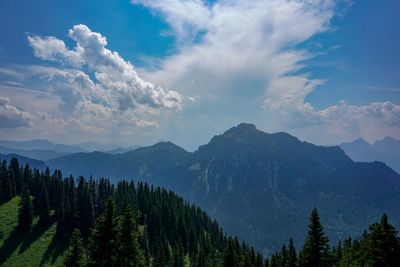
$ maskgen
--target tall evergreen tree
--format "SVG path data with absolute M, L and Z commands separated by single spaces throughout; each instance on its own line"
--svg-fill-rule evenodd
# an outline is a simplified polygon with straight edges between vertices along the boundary
M 386 214 L 384 214 L 381 219 L 380 223 L 376 223 L 370 226 L 369 230 L 361 239 L 361 243 L 360 252 L 362 257 L 360 261 L 364 264 L 370 266 L 400 266 L 400 242 L 396 235 L 397 235 L 396 229 L 388 222 L 388 218 Z
M 30 194 L 29 193 L 29 189 L 25 185 L 22 190 L 21 196 L 21 200 L 20 205 L 18 217 L 18 227 L 17 225 L 18 230 L 22 232 L 29 232 L 32 226 L 33 216 L 33 211 Z
M 229 238 L 228 242 L 224 255 L 224 259 L 223 266 L 226 267 L 234 267 L 239 266 L 238 257 L 234 240 L 230 239 Z
M 0 166 L 0 204 L 5 202 L 11 199 L 13 195 L 12 196 L 12 191 L 11 184 L 9 180 L 7 168 L 7 161 L 3 160 Z
M 86 262 L 85 261 L 85 257 L 83 245 L 82 240 L 79 229 L 75 229 L 72 233 L 70 240 L 69 247 L 67 251 L 66 252 L 64 260 L 64 265 L 67 267 L 78 267 L 85 266 Z
M 288 248 L 288 267 L 296 267 L 297 265 L 297 257 L 296 250 L 294 246 L 294 243 L 292 238 L 290 238 Z
M 118 230 L 118 238 L 117 261 L 117 265 L 124 267 L 140 267 L 145 266 L 145 260 L 143 251 L 140 247 L 138 241 L 139 234 L 135 220 L 134 214 L 131 209 L 127 209 L 120 218 Z
M 116 262 L 116 247 L 117 235 L 115 215 L 115 203 L 113 199 L 109 198 L 106 204 L 104 214 L 99 218 L 91 236 L 90 252 L 90 263 L 96 266 L 102 266 L 106 267 L 111 266 L 115 266 Z
M 94 221 L 94 208 L 90 194 L 88 185 L 82 176 L 79 179 L 77 191 L 77 201 L 78 217 L 79 227 L 81 231 L 83 236 L 88 236 L 93 225 Z
M 15 186 L 16 193 L 20 193 L 22 189 L 23 184 L 22 182 L 22 178 L 20 170 L 20 166 L 18 160 L 18 159 L 13 157 L 10 161 L 10 165 L 9 166 L 10 170 L 12 170 L 14 176 Z
M 50 213 L 49 198 L 46 184 L 45 183 L 42 179 L 40 191 L 39 195 L 35 200 L 37 212 L 38 215 L 41 223 L 45 224 L 49 222 L 50 218 Z
M 330 260 L 328 239 L 325 234 L 322 227 L 317 209 L 315 207 L 311 213 L 309 226 L 308 227 L 308 235 L 305 242 L 302 250 L 300 254 L 300 266 L 309 267 L 330 266 Z

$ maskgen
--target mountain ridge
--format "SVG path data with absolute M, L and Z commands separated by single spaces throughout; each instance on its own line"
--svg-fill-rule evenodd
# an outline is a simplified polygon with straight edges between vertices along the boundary
M 343 143 L 339 145 L 354 161 L 363 162 L 368 162 L 379 161 L 383 162 L 398 173 L 400 173 L 400 140 L 395 139 L 395 138 L 387 136 L 381 140 L 376 140 L 372 145 L 361 138 L 358 138 L 351 142 Z

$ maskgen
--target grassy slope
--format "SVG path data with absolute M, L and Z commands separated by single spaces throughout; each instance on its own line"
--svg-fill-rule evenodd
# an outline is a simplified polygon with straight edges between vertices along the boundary
M 20 234 L 15 231 L 16 224 L 17 225 L 19 197 L 16 197 L 8 202 L 0 206 L 0 266 L 62 266 L 62 255 L 64 251 L 64 247 L 55 237 L 56 223 L 45 227 L 35 224 L 31 232 L 23 235 Z

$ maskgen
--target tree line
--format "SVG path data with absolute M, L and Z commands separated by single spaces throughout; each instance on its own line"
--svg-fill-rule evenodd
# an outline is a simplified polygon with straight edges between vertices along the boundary
M 69 240 L 69 246 L 64 255 L 65 266 L 180 266 L 273 267 L 364 266 L 383 267 L 400 266 L 400 241 L 395 227 L 388 222 L 388 218 L 385 213 L 379 222 L 373 224 L 357 239 L 348 238 L 330 249 L 328 238 L 324 232 L 317 209 L 312 209 L 306 240 L 298 254 L 292 239 L 268 259 L 264 258 L 260 252 L 235 238 L 226 236 L 215 220 L 211 220 L 206 213 L 196 206 L 190 204 L 170 191 L 144 183 L 123 180 L 115 184 L 104 178 L 96 180 L 80 177 L 75 180 L 72 176 L 64 178 L 58 169 L 51 174 L 48 168 L 43 172 L 26 166 L 19 166 L 18 160 L 13 158 L 8 165 L 4 160 L 0 167 L 0 204 L 6 202 L 17 195 L 21 196 L 18 218 L 18 231 L 27 232 L 31 230 L 34 218 L 38 217 L 38 223 L 45 224 L 57 223 L 56 234 L 59 239 Z
M 291 238 L 289 244 L 284 246 L 271 257 L 267 265 L 270 267 L 315 267 L 319 266 L 336 267 L 393 267 L 400 266 L 400 239 L 397 235 L 397 231 L 394 226 L 389 223 L 387 214 L 383 214 L 379 222 L 373 224 L 362 234 L 360 238 L 353 239 L 349 237 L 342 242 L 341 241 L 334 247 L 330 248 L 328 238 L 324 232 L 317 209 L 314 208 L 311 213 L 307 236 L 301 251 L 297 254 Z
M 32 169 L 28 165 L 20 167 L 17 159 L 12 159 L 9 164 L 3 160 L 0 169 L 0 200 L 2 204 L 17 196 L 21 198 L 20 203 L 17 230 L 23 233 L 31 231 L 34 222 L 45 225 L 56 223 L 56 237 L 61 240 L 69 240 L 70 245 L 64 254 L 65 266 L 228 266 L 233 252 L 241 266 L 265 267 L 264 257 L 253 248 L 235 238 L 226 236 L 217 223 L 198 207 L 189 203 L 170 191 L 144 183 L 122 180 L 115 184 L 104 178 L 98 179 L 79 177 L 63 177 L 59 170 L 52 172 L 48 168 L 44 171 Z

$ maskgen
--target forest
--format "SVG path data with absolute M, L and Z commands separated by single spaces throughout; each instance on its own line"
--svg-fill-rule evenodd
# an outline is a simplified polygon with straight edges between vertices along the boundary
M 350 237 L 332 246 L 324 231 L 317 208 L 311 211 L 307 235 L 302 248 L 295 248 L 292 238 L 278 251 L 271 255 L 265 255 L 237 238 L 226 235 L 216 222 L 198 207 L 192 204 L 170 191 L 141 182 L 120 180 L 116 184 L 105 178 L 100 179 L 64 177 L 58 169 L 51 173 L 49 167 L 44 171 L 30 168 L 28 164 L 21 166 L 15 157 L 8 162 L 3 160 L 0 167 L 0 206 L 19 197 L 18 223 L 12 233 L 0 248 L 0 265 L 3 265 L 13 252 L 13 239 L 20 238 L 40 227 L 44 228 L 56 224 L 56 243 L 60 248 L 64 266 L 228 266 L 232 267 L 247 266 L 251 267 L 338 266 L 400 266 L 400 240 L 396 230 L 389 222 L 387 215 L 383 214 L 380 221 L 371 225 L 360 237 Z

